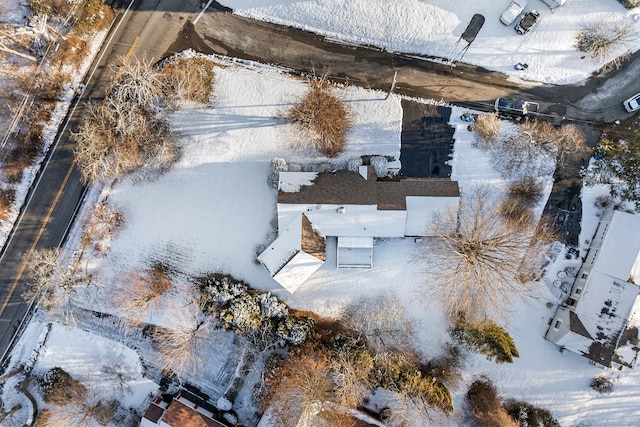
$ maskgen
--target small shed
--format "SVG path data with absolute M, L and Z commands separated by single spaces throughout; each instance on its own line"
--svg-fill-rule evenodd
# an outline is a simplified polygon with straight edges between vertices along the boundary
M 373 237 L 349 236 L 338 237 L 337 250 L 337 268 L 372 268 L 373 264 Z

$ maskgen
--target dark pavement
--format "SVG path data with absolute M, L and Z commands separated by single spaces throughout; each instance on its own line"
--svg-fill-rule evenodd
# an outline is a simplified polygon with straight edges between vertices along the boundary
M 408 100 L 402 100 L 403 118 L 401 137 L 401 151 L 400 155 L 401 167 L 400 174 L 407 177 L 434 178 L 449 178 L 452 170 L 447 162 L 451 159 L 454 140 L 453 138 L 454 128 L 448 124 L 452 110 L 447 107 L 421 103 Z

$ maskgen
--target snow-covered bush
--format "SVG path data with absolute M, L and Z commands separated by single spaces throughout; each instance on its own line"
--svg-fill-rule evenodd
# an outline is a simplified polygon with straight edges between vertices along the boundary
M 370 160 L 371 165 L 373 166 L 376 177 L 380 178 L 388 175 L 388 163 L 385 157 L 381 156 L 372 156 Z
M 225 329 L 230 329 L 238 332 L 242 334 L 248 333 L 260 327 L 263 317 L 259 301 L 253 296 L 248 293 L 243 293 L 228 302 L 230 303 L 220 311 L 220 318 Z
M 311 318 L 307 317 L 293 317 L 287 316 L 282 318 L 278 323 L 277 330 L 277 336 L 287 343 L 296 346 L 302 344 L 306 339 L 309 333 L 315 325 L 315 321 Z
M 289 314 L 288 307 L 271 294 L 253 291 L 245 284 L 228 276 L 212 275 L 202 280 L 202 290 L 207 300 L 207 307 L 210 313 L 218 319 L 220 327 L 233 331 L 243 336 L 255 347 L 262 349 L 275 345 L 281 346 L 302 344 L 314 325 L 313 319 Z
M 349 159 L 347 166 L 347 169 L 352 172 L 358 172 L 360 166 L 364 165 L 363 164 L 362 158 L 358 157 L 359 158 L 355 158 Z
M 232 409 L 232 404 L 228 399 L 223 396 L 222 396 L 217 400 L 216 405 L 217 409 L 221 410 L 222 411 L 228 411 Z

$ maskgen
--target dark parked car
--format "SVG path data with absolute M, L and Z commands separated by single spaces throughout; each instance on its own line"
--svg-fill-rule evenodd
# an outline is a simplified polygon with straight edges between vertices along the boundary
M 529 10 L 524 16 L 515 27 L 516 32 L 522 35 L 527 33 L 536 25 L 540 18 L 540 14 L 535 10 Z
M 519 100 L 512 98 L 498 98 L 495 102 L 494 106 L 496 112 L 504 113 L 508 114 L 525 115 L 537 112 L 539 105 L 536 103 L 528 101 Z

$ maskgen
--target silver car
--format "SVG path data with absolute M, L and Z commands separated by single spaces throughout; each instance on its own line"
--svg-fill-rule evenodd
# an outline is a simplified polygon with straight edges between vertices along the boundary
M 640 109 L 640 92 L 632 97 L 624 101 L 623 105 L 627 112 L 634 112 Z
M 515 19 L 519 16 L 527 5 L 527 0 L 513 0 L 506 9 L 505 9 L 500 17 L 500 21 L 505 25 L 509 25 L 513 23 Z

